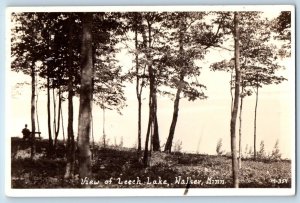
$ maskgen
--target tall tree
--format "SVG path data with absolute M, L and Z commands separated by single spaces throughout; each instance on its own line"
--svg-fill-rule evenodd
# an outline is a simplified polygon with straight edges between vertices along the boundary
M 40 70 L 40 76 L 47 79 L 47 100 L 48 122 L 49 147 L 48 154 L 52 155 L 54 152 L 53 146 L 56 146 L 60 127 L 60 108 L 62 100 L 61 97 L 62 92 L 67 90 L 68 73 L 74 73 L 74 69 L 69 68 L 66 61 L 70 57 L 68 51 L 68 42 L 72 37 L 68 38 L 69 34 L 67 29 L 69 21 L 69 18 L 74 14 L 54 13 L 48 13 L 43 20 L 45 25 L 42 29 L 42 35 L 44 43 L 47 48 L 44 51 L 43 63 L 46 64 L 44 68 Z M 53 125 L 51 119 L 51 105 L 50 100 L 51 98 L 50 89 L 52 89 L 53 111 Z M 58 104 L 58 111 L 56 111 L 56 93 L 58 88 L 58 97 L 60 98 Z M 75 57 L 72 57 L 75 64 L 79 60 Z M 53 144 L 52 131 L 54 138 L 54 142 Z M 75 48 L 74 52 L 78 52 Z M 75 44 L 75 41 L 71 42 Z
M 155 103 L 156 101 L 156 97 L 154 87 L 155 78 L 154 77 L 152 64 L 151 59 L 151 54 L 150 49 L 152 45 L 152 33 L 151 35 L 152 27 L 152 19 L 156 17 L 154 13 L 150 13 L 145 15 L 145 17 L 147 24 L 147 29 L 148 35 L 147 39 L 144 40 L 147 41 L 147 48 L 148 50 L 146 56 L 148 62 L 149 86 L 149 117 L 147 130 L 145 142 L 144 156 L 143 161 L 145 166 L 149 166 L 149 153 L 148 149 L 149 145 L 149 139 L 151 136 L 151 144 L 153 140 L 152 140 L 154 132 L 154 125 L 155 121 L 154 120 L 156 111 L 156 107 Z M 146 38 L 146 34 L 142 37 Z
M 48 32 L 45 32 L 44 36 L 50 35 L 50 40 L 49 44 L 50 56 L 49 66 L 51 85 L 50 87 L 56 92 L 59 99 L 58 104 L 57 119 L 54 115 L 55 122 L 58 126 L 53 126 L 54 130 L 54 143 L 57 143 L 60 126 L 60 115 L 59 111 L 62 101 L 63 101 L 62 96 L 64 92 L 68 92 L 68 127 L 67 150 L 68 164 L 66 168 L 66 176 L 68 176 L 68 170 L 71 169 L 69 175 L 73 174 L 75 155 L 75 143 L 73 125 L 73 97 L 78 95 L 78 91 L 81 77 L 80 74 L 80 55 L 81 43 L 78 43 L 82 37 L 81 33 L 82 29 L 82 23 L 79 16 L 79 13 L 52 13 L 47 20 L 50 21 L 47 28 Z M 56 97 L 56 94 L 52 97 Z
M 92 89 L 93 69 L 92 37 L 92 33 L 93 13 L 83 13 L 81 18 L 82 22 L 82 32 L 81 59 L 81 75 L 80 98 L 79 114 L 78 129 L 78 133 L 79 165 L 79 174 L 81 178 L 89 177 L 91 174 L 91 153 L 89 140 L 90 140 L 91 121 L 91 117 Z
M 178 40 L 179 48 L 179 52 L 178 56 L 179 60 L 178 59 L 179 64 L 178 64 L 181 68 L 182 69 L 179 74 L 179 78 L 177 86 L 177 90 L 174 102 L 174 107 L 172 120 L 169 132 L 169 136 L 168 136 L 164 151 L 167 152 L 171 152 L 171 151 L 175 129 L 177 121 L 179 108 L 180 95 L 182 91 L 184 84 L 184 78 L 187 67 L 187 61 L 184 60 L 184 50 L 183 46 L 184 42 L 184 32 L 186 32 L 187 26 L 185 20 L 186 22 L 186 16 L 179 16 L 177 17 L 181 17 L 179 21 L 179 30 L 178 28 L 179 34 Z
M 138 148 L 138 152 L 140 152 L 142 148 L 141 145 L 141 129 L 142 123 L 141 119 L 142 115 L 142 93 L 144 85 L 144 81 L 140 74 L 140 67 L 139 56 L 140 48 L 138 39 L 139 31 L 142 30 L 143 33 L 144 31 L 145 30 L 140 28 L 142 27 L 142 25 L 140 16 L 138 13 L 134 13 L 134 19 L 133 28 L 134 32 L 135 50 L 135 64 L 136 84 L 136 94 L 138 102 Z
M 171 152 L 174 135 L 179 112 L 179 103 L 182 96 L 187 98 L 188 100 L 193 101 L 197 99 L 203 99 L 207 98 L 203 92 L 206 87 L 204 85 L 200 84 L 197 78 L 200 74 L 201 67 L 198 67 L 195 63 L 196 60 L 202 60 L 210 47 L 217 46 L 220 42 L 223 34 L 220 31 L 220 22 L 216 23 L 218 28 L 213 32 L 214 27 L 205 23 L 205 18 L 209 14 L 204 12 L 182 12 L 178 13 L 173 13 L 170 18 L 167 18 L 166 23 L 168 28 L 175 31 L 168 31 L 171 32 L 168 43 L 171 51 L 164 50 L 164 53 L 166 53 L 164 65 L 169 67 L 169 76 L 164 85 L 170 86 L 172 88 L 176 89 L 174 101 L 174 107 L 172 121 L 170 127 L 169 134 L 164 151 Z
M 31 91 L 32 89 L 31 96 L 31 158 L 33 158 L 35 154 L 36 149 L 35 148 L 35 107 L 36 109 L 35 103 L 36 85 L 36 80 L 35 59 L 33 59 L 31 66 L 31 77 L 32 81 L 31 82 Z M 32 33 L 33 35 L 36 31 L 35 27 L 33 27 L 31 35 Z M 33 15 L 33 21 L 37 20 L 36 19 L 36 15 L 34 13 Z
M 242 52 L 241 56 L 243 61 L 242 65 L 244 86 L 251 87 L 253 88 L 245 93 L 251 96 L 252 90 L 255 94 L 256 100 L 255 99 L 254 120 L 254 134 L 253 138 L 254 158 L 255 160 L 257 151 L 256 149 L 257 131 L 257 118 L 259 95 L 259 90 L 263 85 L 278 84 L 285 80 L 285 78 L 281 76 L 278 76 L 276 72 L 283 67 L 278 64 L 277 58 L 278 52 L 274 42 L 271 41 L 271 21 L 266 20 L 261 18 L 260 13 L 256 12 L 247 12 L 243 14 L 245 22 L 252 22 L 251 26 L 247 25 L 243 26 L 242 37 L 241 35 Z
M 50 77 L 48 65 L 46 69 L 47 71 L 47 77 L 46 75 L 47 79 L 47 111 L 48 127 L 48 157 L 52 154 L 53 150 L 53 142 L 52 138 L 51 121 L 51 108 L 50 103 L 51 105 L 50 100 Z
M 278 76 L 274 75 L 275 70 L 280 68 L 280 66 L 278 65 L 274 65 L 272 69 L 268 69 L 272 66 L 258 66 L 254 67 L 254 71 L 252 75 L 251 82 L 255 95 L 256 100 L 255 98 L 254 118 L 254 134 L 253 138 L 254 144 L 253 143 L 254 149 L 254 159 L 258 158 L 257 157 L 256 141 L 257 139 L 257 118 L 258 106 L 259 94 L 259 90 L 262 86 L 263 85 L 278 84 L 285 80 L 287 80 L 282 76 Z
M 74 118 L 74 114 L 73 99 L 77 90 L 77 85 L 79 82 L 80 75 L 79 60 L 79 54 L 80 46 L 78 46 L 76 42 L 80 36 L 76 35 L 75 33 L 79 32 L 81 27 L 77 20 L 79 16 L 73 13 L 74 14 L 69 14 L 67 19 L 65 29 L 66 27 L 67 39 L 63 41 L 67 42 L 66 49 L 67 54 L 66 61 L 66 66 L 68 70 L 67 75 L 67 81 L 68 103 L 68 114 L 67 137 L 67 163 L 65 175 L 65 178 L 73 177 L 75 170 L 75 148 L 74 127 L 73 122 Z
M 236 124 L 238 108 L 240 95 L 240 47 L 239 43 L 240 38 L 239 27 L 239 14 L 238 12 L 234 12 L 234 30 L 233 34 L 234 38 L 234 47 L 235 69 L 235 83 L 234 100 L 233 109 L 231 115 L 230 131 L 231 139 L 231 144 L 232 164 L 233 187 L 237 188 L 239 187 L 239 173 L 237 157 L 236 133 Z
M 48 134 L 48 143 L 47 156 L 50 157 L 53 155 L 53 142 L 52 135 L 51 114 L 51 92 L 50 94 L 51 86 L 51 78 L 50 78 L 52 74 L 52 60 L 53 60 L 51 47 L 52 43 L 52 37 L 53 37 L 49 23 L 47 19 L 48 15 L 47 15 L 43 21 L 48 27 L 43 29 L 41 33 L 43 33 L 41 35 L 45 44 L 44 56 L 41 60 L 43 61 L 44 66 L 40 71 L 40 76 L 45 78 L 46 77 L 47 100 L 47 114 Z
M 146 139 L 149 140 L 149 135 L 151 140 L 150 144 L 151 148 L 150 150 L 156 151 L 160 151 L 160 147 L 159 134 L 157 116 L 157 85 L 158 87 L 157 75 L 155 69 L 153 65 L 153 39 L 155 32 L 158 30 L 154 28 L 154 23 L 158 22 L 162 20 L 162 16 L 157 13 L 153 12 L 151 13 L 146 13 L 144 18 L 145 18 L 146 23 L 147 27 L 146 29 L 147 37 L 147 47 L 146 56 L 148 63 L 149 85 L 149 118 Z M 147 157 L 147 153 L 146 146 L 145 147 L 145 157 Z
M 147 73 L 146 67 L 147 69 L 147 60 L 145 60 L 146 56 L 147 46 L 147 38 L 146 34 L 147 26 L 144 19 L 145 14 L 137 12 L 128 12 L 123 16 L 126 21 L 126 27 L 127 33 L 125 33 L 123 43 L 125 46 L 134 57 L 134 65 L 127 75 L 127 77 L 131 82 L 135 80 L 135 86 L 136 94 L 138 105 L 138 118 L 137 125 L 138 129 L 137 134 L 137 149 L 139 153 L 142 148 L 141 138 L 142 126 L 142 96 L 143 90 L 146 85 L 148 78 Z M 129 33 L 133 32 L 133 38 Z M 129 45 L 134 44 L 134 47 Z
M 93 44 L 93 53 L 94 73 L 93 86 L 94 102 L 99 105 L 102 111 L 102 117 L 103 143 L 105 147 L 106 145 L 105 118 L 105 110 L 117 110 L 117 112 L 121 114 L 121 110 L 125 105 L 124 101 L 126 100 L 124 96 L 123 87 L 124 76 L 122 75 L 121 66 L 118 65 L 118 60 L 116 59 L 116 55 L 120 49 L 116 46 L 120 39 L 119 38 L 124 32 L 123 25 L 120 19 L 121 14 L 117 13 L 96 13 L 94 20 L 94 27 L 93 31 L 94 35 Z
M 160 151 L 160 145 L 158 124 L 157 115 L 157 96 L 159 81 L 159 66 L 155 66 L 155 60 L 156 56 L 155 51 L 157 51 L 157 47 L 154 46 L 160 36 L 161 38 L 161 33 L 158 31 L 161 26 L 161 22 L 164 14 L 162 14 L 155 12 L 148 12 L 143 14 L 143 18 L 146 26 L 145 33 L 143 33 L 143 40 L 147 47 L 144 50 L 146 58 L 147 69 L 148 73 L 149 87 L 149 114 L 148 123 L 145 141 L 144 157 L 143 160 L 145 166 L 149 166 L 149 154 L 151 157 L 151 151 Z M 149 150 L 149 142 L 150 144 L 150 153 Z
M 32 89 L 31 96 L 31 158 L 33 158 L 35 154 L 35 107 L 36 109 L 35 102 L 35 95 L 36 91 L 35 82 L 35 64 L 32 64 L 31 67 L 31 80 L 32 78 L 31 84 L 32 86 L 31 91 Z
M 74 174 L 75 153 L 75 143 L 73 125 L 73 101 L 74 93 L 73 76 L 70 70 L 69 74 L 68 85 L 68 117 L 67 136 L 67 154 L 68 164 L 67 162 L 65 177 L 68 178 Z M 69 56 L 68 63 L 67 63 L 69 68 L 71 68 L 72 67 L 71 56 L 70 54 Z M 69 53 L 71 53 L 72 47 L 72 46 L 69 41 L 69 45 L 68 47 Z M 70 33 L 70 37 L 72 36 L 72 32 L 70 29 L 69 35 Z
M 241 99 L 240 108 L 240 114 L 239 118 L 240 122 L 239 133 L 239 145 L 240 153 L 239 158 L 241 162 L 242 121 L 243 101 L 245 96 L 250 96 L 254 91 L 256 98 L 256 102 L 254 112 L 254 134 L 253 138 L 254 142 L 254 158 L 256 158 L 256 134 L 257 124 L 256 120 L 257 116 L 259 87 L 260 89 L 262 85 L 277 84 L 285 80 L 282 76 L 277 76 L 276 71 L 282 67 L 278 65 L 277 57 L 278 53 L 275 43 L 271 39 L 272 34 L 271 31 L 272 27 L 271 25 L 272 21 L 263 19 L 260 12 L 240 12 L 241 17 L 240 22 L 240 64 L 241 74 L 240 101 Z M 212 65 L 213 70 L 224 70 L 228 72 L 234 68 L 234 63 L 232 59 L 228 61 L 223 61 Z M 233 89 L 235 86 L 235 81 L 232 79 Z
M 127 44 L 124 45 L 130 49 L 130 53 L 134 55 L 135 60 L 134 69 L 128 74 L 131 81 L 134 77 L 136 80 L 136 92 L 138 103 L 138 149 L 142 149 L 139 143 L 141 143 L 141 115 L 142 97 L 141 97 L 143 89 L 146 85 L 149 86 L 149 116 L 145 143 L 144 160 L 146 160 L 148 156 L 152 152 L 148 152 L 149 148 L 154 151 L 160 151 L 160 146 L 157 111 L 157 94 L 160 92 L 158 88 L 162 83 L 161 75 L 163 67 L 160 60 L 163 55 L 162 47 L 166 44 L 162 40 L 163 36 L 162 27 L 162 22 L 166 14 L 154 12 L 148 12 L 136 13 L 130 12 L 125 15 L 127 29 L 133 34 L 133 38 L 129 35 L 125 37 L 127 41 L 132 41 L 134 45 L 133 49 Z

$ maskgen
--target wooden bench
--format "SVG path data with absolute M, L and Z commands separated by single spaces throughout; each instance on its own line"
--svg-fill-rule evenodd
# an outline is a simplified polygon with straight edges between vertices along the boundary
M 38 137 L 35 137 L 35 139 L 41 140 L 41 132 L 35 132 L 35 134 L 38 134 Z

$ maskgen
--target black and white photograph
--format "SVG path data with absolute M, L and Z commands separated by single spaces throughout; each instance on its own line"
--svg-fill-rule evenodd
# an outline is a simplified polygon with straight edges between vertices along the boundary
M 178 196 L 261 195 L 295 195 L 295 21 L 294 6 L 283 5 L 255 6 L 170 6 L 50 7 L 7 7 L 6 70 L 7 81 L 6 96 L 8 106 L 6 110 L 6 142 L 8 147 L 6 159 L 6 193 L 10 196 Z

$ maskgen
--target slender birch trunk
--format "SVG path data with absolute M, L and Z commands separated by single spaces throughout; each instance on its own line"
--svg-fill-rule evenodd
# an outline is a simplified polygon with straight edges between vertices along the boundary
M 60 130 L 60 126 L 61 112 L 60 114 L 61 110 L 62 101 L 61 94 L 61 90 L 59 86 L 58 93 L 59 100 L 58 103 L 58 114 L 57 121 L 57 125 L 55 133 L 55 139 L 54 144 L 55 142 L 54 146 L 56 147 L 57 145 L 59 132 Z
M 258 93 L 259 89 L 258 85 L 258 81 L 257 80 L 256 93 L 256 101 L 255 105 L 254 120 L 254 160 L 258 159 L 257 158 L 257 147 L 256 149 L 257 142 L 256 144 L 257 138 L 257 115 L 258 99 Z
M 138 149 L 137 149 L 139 153 L 141 150 L 141 113 L 142 107 L 141 92 L 143 87 L 141 86 L 140 85 L 139 67 L 139 60 L 138 55 L 139 57 L 138 50 L 139 50 L 138 45 L 138 32 L 137 27 L 138 25 L 137 20 L 138 20 L 136 15 L 135 18 L 135 48 L 136 52 L 135 54 L 136 78 L 136 94 L 138 102 Z
M 241 161 L 242 153 L 242 115 L 243 105 L 243 101 L 244 97 L 242 95 L 240 98 L 240 105 L 239 120 L 239 169 L 241 169 L 242 165 L 242 159 Z M 244 87 L 242 87 L 242 92 L 241 90 L 242 94 L 244 90 Z
M 52 137 L 51 120 L 51 114 L 50 99 L 51 95 L 50 94 L 50 75 L 49 66 L 47 66 L 47 113 L 48 129 L 48 157 L 50 157 L 52 155 L 53 151 L 53 141 Z
M 149 140 L 150 138 L 150 142 L 152 141 L 152 136 L 153 130 L 151 130 L 151 129 L 153 125 L 154 118 L 153 105 L 154 84 L 154 77 L 152 65 L 148 63 L 149 82 L 149 115 L 148 126 L 146 135 L 145 146 L 143 162 L 145 167 L 148 166 L 149 166 L 149 154 L 148 150 Z M 151 46 L 151 25 L 148 21 L 148 48 L 152 47 Z M 149 53 L 146 54 L 146 55 L 148 62 L 149 63 L 150 63 L 151 58 Z M 153 143 L 150 143 L 150 149 L 151 151 L 152 144 Z
M 31 65 L 31 80 L 32 78 L 31 85 L 32 89 L 31 96 L 31 158 L 33 158 L 35 154 L 36 149 L 35 148 L 35 107 L 35 88 L 35 61 L 33 61 Z
M 237 155 L 236 134 L 236 124 L 238 108 L 240 95 L 239 91 L 240 89 L 240 64 L 239 60 L 240 56 L 239 39 L 239 27 L 238 29 L 239 23 L 239 14 L 238 12 L 234 12 L 234 37 L 235 57 L 235 82 L 234 101 L 233 108 L 231 116 L 230 130 L 231 138 L 231 143 L 232 163 L 232 170 L 233 186 L 236 188 L 240 187 L 239 186 L 239 173 Z

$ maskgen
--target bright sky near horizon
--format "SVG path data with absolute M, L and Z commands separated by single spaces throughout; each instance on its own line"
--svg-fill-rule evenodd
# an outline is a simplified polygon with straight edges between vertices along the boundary
M 223 149 L 230 152 L 230 128 L 229 130 L 231 100 L 229 83 L 231 74 L 223 72 L 211 72 L 208 67 L 211 63 L 231 58 L 233 54 L 223 50 L 212 50 L 199 65 L 202 66 L 201 76 L 197 79 L 208 88 L 205 92 L 208 97 L 206 100 L 197 100 L 191 103 L 185 99 L 181 100 L 178 120 L 175 132 L 174 141 L 181 140 L 183 151 L 211 154 L 216 154 L 216 144 L 221 137 L 223 141 Z M 279 140 L 279 146 L 283 156 L 289 158 L 293 156 L 291 149 L 293 144 L 295 115 L 295 107 L 291 105 L 295 99 L 294 90 L 295 86 L 294 77 L 295 72 L 294 63 L 291 58 L 280 61 L 287 69 L 281 70 L 279 74 L 289 79 L 281 84 L 265 86 L 260 90 L 258 107 L 257 128 L 257 147 L 259 150 L 259 144 L 262 139 L 265 143 L 265 148 L 267 152 L 271 151 L 277 139 Z M 113 145 L 115 139 L 119 142 L 123 136 L 124 146 L 133 147 L 137 142 L 137 103 L 134 84 L 127 83 L 125 89 L 125 95 L 127 99 L 127 106 L 122 111 L 122 116 L 115 111 L 106 111 L 106 124 L 105 129 L 107 136 Z M 22 136 L 21 131 L 25 123 L 30 124 L 30 98 L 31 92 L 30 85 L 30 76 L 19 73 L 11 72 L 10 78 L 11 84 L 11 111 L 12 125 L 10 129 L 11 136 Z M 244 150 L 247 145 L 253 149 L 253 128 L 255 96 L 245 97 L 243 110 L 242 149 Z M 161 146 L 163 146 L 166 141 L 172 117 L 173 109 L 173 102 L 169 97 L 158 96 L 158 118 Z M 38 111 L 40 130 L 44 138 L 47 138 L 47 99 L 45 90 L 38 91 Z M 93 129 L 95 141 L 100 141 L 102 134 L 102 111 L 99 106 L 93 105 Z M 148 116 L 148 110 L 147 91 L 143 93 L 142 130 L 142 143 L 144 143 Z M 118 54 L 119 63 L 123 66 L 131 68 L 133 57 L 124 51 Z M 76 134 L 77 130 L 78 114 L 79 105 L 78 98 L 74 98 L 74 129 Z M 63 114 L 65 135 L 66 137 L 67 119 L 67 102 L 63 102 Z M 29 84 L 17 87 L 17 83 L 27 82 Z M 269 12 L 264 15 L 271 16 L 275 13 Z M 62 139 L 62 129 L 61 132 L 58 138 Z
M 175 133 L 175 141 L 180 140 L 184 151 L 214 154 L 217 142 L 221 137 L 223 140 L 223 146 L 226 151 L 230 151 L 230 136 L 229 132 L 230 110 L 231 100 L 229 88 L 230 75 L 223 72 L 210 72 L 205 66 L 200 77 L 200 81 L 207 86 L 206 93 L 209 99 L 190 102 L 185 99 L 181 100 L 178 120 Z M 291 138 L 294 136 L 292 126 L 294 115 L 293 109 L 290 105 L 290 99 L 293 99 L 289 82 L 285 80 L 282 84 L 266 86 L 260 90 L 258 108 L 257 144 L 263 139 L 265 143 L 266 151 L 271 151 L 277 139 L 279 139 L 280 149 L 287 158 L 291 156 L 290 150 L 292 145 Z M 106 124 L 105 128 L 107 136 L 112 144 L 116 138 L 119 143 L 122 136 L 123 137 L 125 146 L 131 147 L 136 144 L 137 136 L 137 104 L 134 85 L 127 83 L 125 92 L 128 106 L 123 109 L 121 115 L 114 111 L 106 111 Z M 12 109 L 13 128 L 11 128 L 11 136 L 21 136 L 21 130 L 26 122 L 30 125 L 30 96 L 31 92 L 30 85 L 25 85 L 13 90 L 14 94 L 11 105 Z M 159 96 L 158 101 L 158 116 L 161 146 L 165 143 L 170 125 L 173 111 L 173 103 L 169 98 Z M 248 143 L 249 147 L 253 145 L 253 126 L 255 97 L 251 96 L 244 99 L 243 126 L 243 138 L 242 136 L 243 150 Z M 47 122 L 46 95 L 45 91 L 40 91 L 38 99 L 38 112 L 40 128 L 44 138 L 47 138 Z M 99 141 L 102 135 L 102 111 L 99 106 L 93 105 L 94 133 L 95 140 Z M 142 117 L 143 138 L 144 138 L 147 121 L 148 107 L 147 94 L 145 90 L 144 95 Z M 22 74 L 13 72 L 11 76 L 12 82 L 12 88 L 15 88 L 17 83 L 26 81 L 30 84 L 30 77 Z M 77 123 L 79 103 L 78 98 L 74 98 L 74 108 L 75 114 L 74 118 L 75 134 Z M 63 102 L 63 112 L 65 133 L 66 135 L 67 117 L 67 102 Z M 283 71 L 283 75 L 287 75 L 287 71 Z M 62 129 L 59 137 L 62 139 Z

